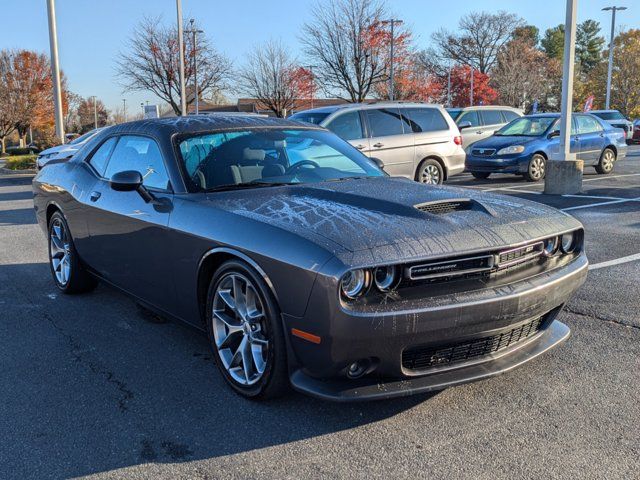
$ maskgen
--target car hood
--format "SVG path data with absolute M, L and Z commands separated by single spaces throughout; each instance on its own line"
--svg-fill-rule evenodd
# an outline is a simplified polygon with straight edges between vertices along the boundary
M 499 149 L 513 145 L 525 145 L 545 137 L 507 136 L 498 136 L 494 135 L 492 136 L 474 143 L 471 147 L 473 149 L 483 148 L 488 149 Z
M 319 238 L 324 240 L 323 245 L 346 262 L 366 264 L 384 261 L 406 260 L 499 248 L 553 235 L 582 226 L 575 219 L 551 207 L 513 197 L 483 193 L 470 189 L 429 186 L 401 178 L 382 177 L 356 180 L 222 192 L 209 195 L 209 200 L 218 208 L 290 231 L 317 243 Z M 430 213 L 417 209 L 416 205 L 444 203 L 458 201 L 471 208 L 445 213 Z

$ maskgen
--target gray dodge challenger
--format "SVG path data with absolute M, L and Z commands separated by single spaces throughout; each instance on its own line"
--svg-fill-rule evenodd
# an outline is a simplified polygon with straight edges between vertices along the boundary
M 220 372 L 230 386 L 245 397 L 271 398 L 290 388 L 321 398 L 340 401 L 389 398 L 444 388 L 502 373 L 537 357 L 568 338 L 570 329 L 555 318 L 588 275 L 582 225 L 569 215 L 535 202 L 463 189 L 429 186 L 385 174 L 379 161 L 368 158 L 346 142 L 322 128 L 286 120 L 249 116 L 197 116 L 132 122 L 103 129 L 69 160 L 52 161 L 33 180 L 35 213 L 48 238 L 50 266 L 54 282 L 63 293 L 90 292 L 99 279 L 123 291 L 157 314 L 186 322 L 206 331 Z

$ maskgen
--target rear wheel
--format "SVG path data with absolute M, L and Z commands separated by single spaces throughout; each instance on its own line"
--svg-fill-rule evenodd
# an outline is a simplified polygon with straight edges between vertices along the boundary
M 216 357 L 216 363 L 224 379 L 237 392 L 246 397 L 265 399 L 280 396 L 288 390 L 288 380 L 285 344 L 279 309 L 271 292 L 261 277 L 249 265 L 240 261 L 233 260 L 225 263 L 216 271 L 209 287 L 207 306 L 207 328 L 211 346 Z
M 545 157 L 539 154 L 534 154 L 531 159 L 528 166 L 527 172 L 525 174 L 526 181 L 535 182 L 542 180 L 545 176 L 546 172 L 546 161 Z
M 426 184 L 437 185 L 442 184 L 444 180 L 444 173 L 442 167 L 439 162 L 433 159 L 427 159 L 422 161 L 418 168 L 416 179 L 418 182 Z
M 616 159 L 616 155 L 614 151 L 609 148 L 605 148 L 600 157 L 599 163 L 598 163 L 595 168 L 598 174 L 609 174 L 613 170 Z
M 96 280 L 87 270 L 80 260 L 74 246 L 73 240 L 67 223 L 61 212 L 57 211 L 51 217 L 49 224 L 49 248 L 50 266 L 52 275 L 57 287 L 63 292 L 69 294 L 86 292 L 95 288 L 97 284 Z
M 488 179 L 491 174 L 492 173 L 484 172 L 472 172 L 472 176 L 477 179 Z

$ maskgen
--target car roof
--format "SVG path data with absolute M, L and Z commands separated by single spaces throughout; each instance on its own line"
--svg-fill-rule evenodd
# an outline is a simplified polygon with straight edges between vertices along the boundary
M 620 113 L 619 110 L 614 109 L 610 109 L 608 110 L 592 110 L 586 113 Z
M 374 101 L 370 102 L 352 103 L 347 103 L 311 109 L 303 110 L 295 113 L 332 113 L 341 110 L 348 110 L 371 109 L 379 108 L 402 107 L 422 107 L 441 108 L 441 105 L 421 102 L 411 102 L 397 101 L 393 102 L 387 101 Z
M 506 110 L 521 112 L 523 110 L 513 107 L 509 106 L 495 105 L 477 105 L 479 106 L 457 107 L 448 107 L 447 110 L 491 110 L 495 109 Z
M 221 115 L 192 115 L 181 117 L 170 117 L 141 120 L 119 124 L 105 129 L 105 134 L 120 134 L 125 133 L 129 134 L 142 133 L 160 136 L 178 134 L 193 134 L 223 130 L 253 128 L 274 128 L 321 129 L 320 127 L 303 124 L 299 122 L 279 118 L 254 115 Z

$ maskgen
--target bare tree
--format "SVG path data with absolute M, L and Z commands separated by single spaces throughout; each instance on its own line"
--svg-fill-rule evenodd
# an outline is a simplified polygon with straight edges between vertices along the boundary
M 177 116 L 180 112 L 179 55 L 177 29 L 163 26 L 160 17 L 144 19 L 137 27 L 128 41 L 126 50 L 119 54 L 116 71 L 125 91 L 150 91 L 169 104 Z M 216 51 L 206 36 L 201 34 L 198 38 L 195 50 L 192 36 L 185 34 L 185 80 L 191 95 L 187 94 L 187 104 L 191 104 L 196 99 L 193 93 L 194 57 L 197 66 L 198 90 L 200 97 L 225 88 L 231 72 L 231 65 L 228 59 Z
M 304 25 L 301 41 L 310 62 L 315 65 L 314 72 L 316 79 L 325 91 L 339 97 L 346 95 L 346 99 L 355 102 L 363 102 L 375 84 L 388 80 L 387 64 L 384 45 L 372 40 L 372 30 L 387 15 L 383 5 L 379 0 L 330 0 L 316 3 L 312 10 L 312 20 Z
M 486 12 L 473 12 L 462 17 L 459 23 L 459 33 L 452 33 L 445 29 L 440 30 L 432 35 L 439 56 L 444 59 L 471 66 L 483 73 L 488 73 L 494 65 L 501 48 L 510 40 L 515 29 L 524 25 L 523 20 L 516 15 L 504 11 L 500 11 L 494 14 Z
M 279 117 L 285 117 L 287 111 L 292 109 L 298 94 L 297 84 L 294 77 L 296 69 L 296 63 L 290 56 L 286 48 L 280 42 L 270 41 L 264 45 L 256 48 L 249 54 L 247 64 L 239 71 L 240 83 L 240 90 L 244 93 L 255 98 L 268 109 L 272 111 Z

